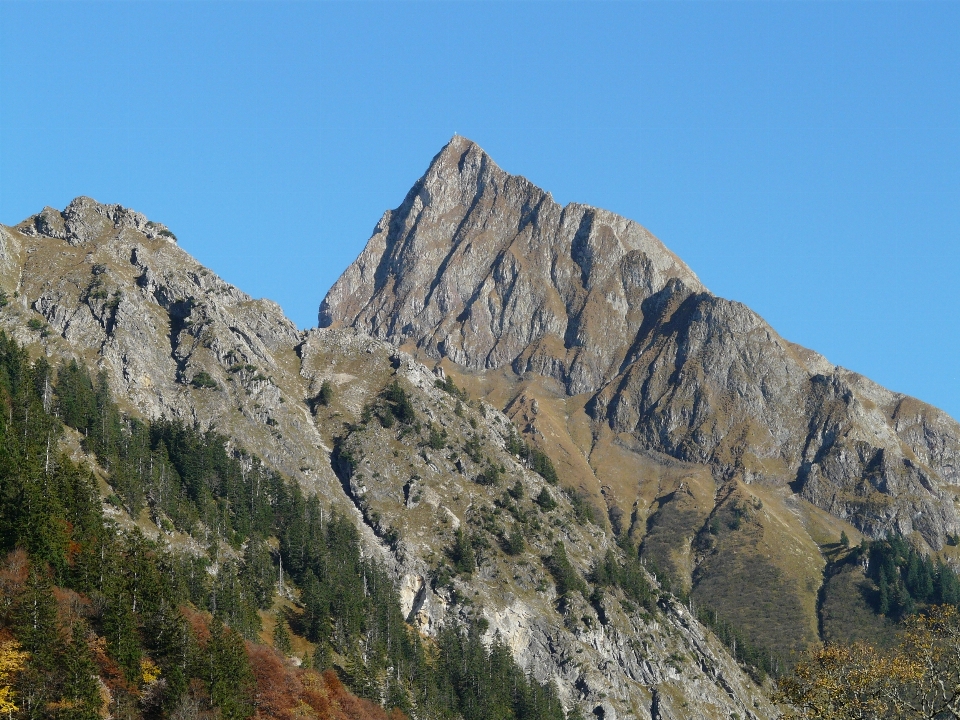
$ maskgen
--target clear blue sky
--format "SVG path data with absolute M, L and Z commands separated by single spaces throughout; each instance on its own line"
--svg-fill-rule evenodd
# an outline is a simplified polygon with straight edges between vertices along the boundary
M 61 208 L 76 194 L 124 204 L 170 226 L 187 251 L 250 294 L 274 298 L 303 328 L 315 324 L 317 306 L 331 283 L 359 252 L 383 211 L 396 205 L 454 131 L 479 142 L 505 170 L 525 175 L 563 202 L 576 200 L 607 208 L 644 223 L 689 264 L 715 293 L 750 304 L 783 335 L 896 390 L 913 394 L 960 416 L 960 3 L 887 2 L 535 3 L 57 3 L 0 1 L 0 221 L 12 224 L 48 205 Z

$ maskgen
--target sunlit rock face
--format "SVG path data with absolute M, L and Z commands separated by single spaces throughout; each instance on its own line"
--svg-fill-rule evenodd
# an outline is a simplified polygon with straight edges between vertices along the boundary
M 445 356 L 472 370 L 511 366 L 519 372 L 531 370 L 560 379 L 572 394 L 596 390 L 617 368 L 624 356 L 625 339 L 635 335 L 643 320 L 642 302 L 675 277 L 697 292 L 703 289 L 696 275 L 641 225 L 603 210 L 576 204 L 561 207 L 548 194 L 523 178 L 505 173 L 476 144 L 457 136 L 437 156 L 398 209 L 384 214 L 365 250 L 331 289 L 320 309 L 320 326 L 350 325 L 400 344 L 411 340 L 430 357 Z

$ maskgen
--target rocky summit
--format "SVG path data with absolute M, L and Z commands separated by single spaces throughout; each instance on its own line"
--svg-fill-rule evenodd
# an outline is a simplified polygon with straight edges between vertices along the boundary
M 549 194 L 523 178 L 505 173 L 476 144 L 456 136 L 432 162 L 426 174 L 415 184 L 399 208 L 384 214 L 363 252 L 330 290 L 319 311 L 319 326 L 348 325 L 399 344 L 411 341 L 430 358 L 446 357 L 467 369 L 482 370 L 508 366 L 518 373 L 530 371 L 558 379 L 570 394 L 596 391 L 618 372 L 629 346 L 623 340 L 635 336 L 643 321 L 642 303 L 675 279 L 695 293 L 705 289 L 689 268 L 641 225 L 602 210 L 576 204 L 560 207 Z
M 424 359 L 448 359 L 469 372 L 508 368 L 519 377 L 529 373 L 556 380 L 568 396 L 588 394 L 587 410 L 592 420 L 628 437 L 638 447 L 709 467 L 717 481 L 788 485 L 802 497 L 876 538 L 890 531 L 920 534 L 932 548 L 942 549 L 946 535 L 960 530 L 954 499 L 960 487 L 960 425 L 935 408 L 883 388 L 785 340 L 747 306 L 711 295 L 690 269 L 644 227 L 609 212 L 578 204 L 562 207 L 526 179 L 503 172 L 474 142 L 456 136 L 437 156 L 397 209 L 384 214 L 363 252 L 331 289 L 319 309 L 320 327 L 345 326 L 415 349 Z

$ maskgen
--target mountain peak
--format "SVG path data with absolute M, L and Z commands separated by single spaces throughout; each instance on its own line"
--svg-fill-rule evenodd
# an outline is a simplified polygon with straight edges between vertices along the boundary
M 763 319 L 744 305 L 711 295 L 692 271 L 643 226 L 611 212 L 575 203 L 563 207 L 527 179 L 502 171 L 476 143 L 454 135 L 397 209 L 385 213 L 363 252 L 332 287 L 320 307 L 320 326 L 348 326 L 415 351 L 420 358 L 445 359 L 472 373 L 505 369 L 536 382 L 537 376 L 557 381 L 567 396 L 590 394 L 583 407 L 592 420 L 593 438 L 609 431 L 637 448 L 710 468 L 714 482 L 785 486 L 872 537 L 915 531 L 937 550 L 960 525 L 954 505 L 939 498 L 956 484 L 960 453 L 960 426 L 929 408 L 899 415 L 903 397 L 874 387 L 784 341 Z M 613 482 L 603 468 L 621 461 L 590 451 L 596 493 Z M 619 502 L 618 511 L 630 518 L 636 490 L 627 488 Z M 580 446 L 571 440 L 562 453 L 574 458 Z M 541 432 L 560 438 L 554 427 Z
M 320 326 L 352 326 L 398 344 L 413 341 L 430 357 L 446 356 L 466 367 L 481 369 L 511 366 L 518 372 L 532 370 L 557 378 L 573 393 L 597 389 L 622 360 L 621 345 L 637 331 L 642 320 L 641 303 L 676 278 L 691 293 L 705 290 L 696 275 L 643 226 L 609 212 L 574 203 L 562 208 L 549 194 L 525 178 L 504 172 L 475 142 L 454 134 L 396 210 L 386 212 L 362 254 L 331 289 L 320 308 Z
M 15 228 L 24 234 L 51 237 L 65 240 L 72 245 L 79 245 L 97 240 L 114 231 L 128 227 L 141 232 L 149 238 L 161 237 L 175 243 L 177 238 L 165 225 L 148 220 L 145 215 L 118 204 L 104 204 L 86 196 L 77 196 L 61 211 L 48 207 L 18 224 Z

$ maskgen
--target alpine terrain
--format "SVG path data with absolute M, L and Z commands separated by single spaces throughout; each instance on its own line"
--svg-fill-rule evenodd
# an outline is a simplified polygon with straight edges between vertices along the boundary
M 775 682 L 823 640 L 891 643 L 898 620 L 929 604 L 959 604 L 960 425 L 934 407 L 888 390 L 780 337 L 748 307 L 712 295 L 687 266 L 642 226 L 583 204 L 562 207 L 525 179 L 502 171 L 475 143 L 455 135 L 396 209 L 383 215 L 366 247 L 322 301 L 318 328 L 300 331 L 272 301 L 253 299 L 189 257 L 169 228 L 132 210 L 79 196 L 61 211 L 48 208 L 0 233 L 0 707 L 15 717 L 502 718 L 776 718 Z

